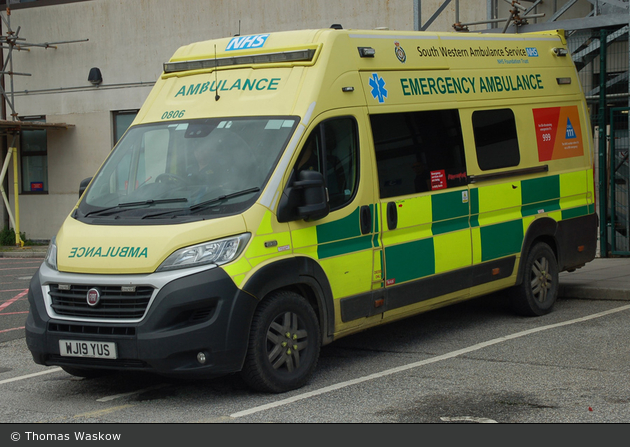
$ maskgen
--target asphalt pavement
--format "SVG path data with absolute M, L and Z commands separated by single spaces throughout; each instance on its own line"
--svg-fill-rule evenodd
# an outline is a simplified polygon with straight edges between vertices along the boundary
M 560 277 L 560 283 L 559 296 L 565 298 L 594 299 L 630 301 L 630 258 L 602 258 L 598 257 L 583 267 L 571 272 L 561 272 Z M 15 248 L 10 251 L 0 251 L 0 257 L 35 258 L 44 258 L 47 250 L 47 246 L 26 246 L 21 248 Z

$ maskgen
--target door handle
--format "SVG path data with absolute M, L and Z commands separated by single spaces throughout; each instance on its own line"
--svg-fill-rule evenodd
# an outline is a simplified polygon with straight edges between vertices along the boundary
M 369 206 L 362 206 L 360 212 L 360 217 L 361 233 L 364 235 L 370 233 L 372 229 L 372 214 Z
M 387 205 L 387 220 L 388 228 L 389 230 L 393 230 L 397 228 L 397 223 L 398 219 L 397 212 L 397 207 L 395 203 L 396 202 L 389 202 Z

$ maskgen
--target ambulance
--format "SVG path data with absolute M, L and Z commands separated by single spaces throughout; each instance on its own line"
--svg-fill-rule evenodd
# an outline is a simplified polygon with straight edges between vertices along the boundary
M 79 201 L 51 241 L 47 257 L 30 283 L 26 341 L 36 364 L 57 365 L 72 375 L 88 377 L 115 370 L 154 372 L 165 376 L 207 378 L 238 372 L 253 390 L 276 393 L 297 389 L 312 379 L 322 347 L 346 335 L 503 289 L 518 314 L 536 316 L 550 312 L 558 295 L 558 273 L 576 269 L 595 258 L 597 240 L 591 127 L 584 95 L 562 31 L 510 35 L 343 29 L 336 25 L 329 29 L 293 31 L 231 37 L 190 44 L 176 50 L 129 129 L 93 177 L 83 182 Z

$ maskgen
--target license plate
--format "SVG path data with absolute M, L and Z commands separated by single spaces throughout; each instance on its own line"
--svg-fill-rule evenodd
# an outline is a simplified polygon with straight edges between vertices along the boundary
M 59 340 L 60 356 L 75 357 L 95 358 L 116 359 L 117 357 L 116 343 L 111 342 L 79 341 L 74 340 Z

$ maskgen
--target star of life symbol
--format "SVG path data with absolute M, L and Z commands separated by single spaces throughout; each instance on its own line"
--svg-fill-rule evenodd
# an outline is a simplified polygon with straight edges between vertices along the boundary
M 371 93 L 374 99 L 378 99 L 379 103 L 383 103 L 388 96 L 388 92 L 385 88 L 385 82 L 383 78 L 374 73 L 370 79 L 369 82 L 370 87 L 372 87 Z

